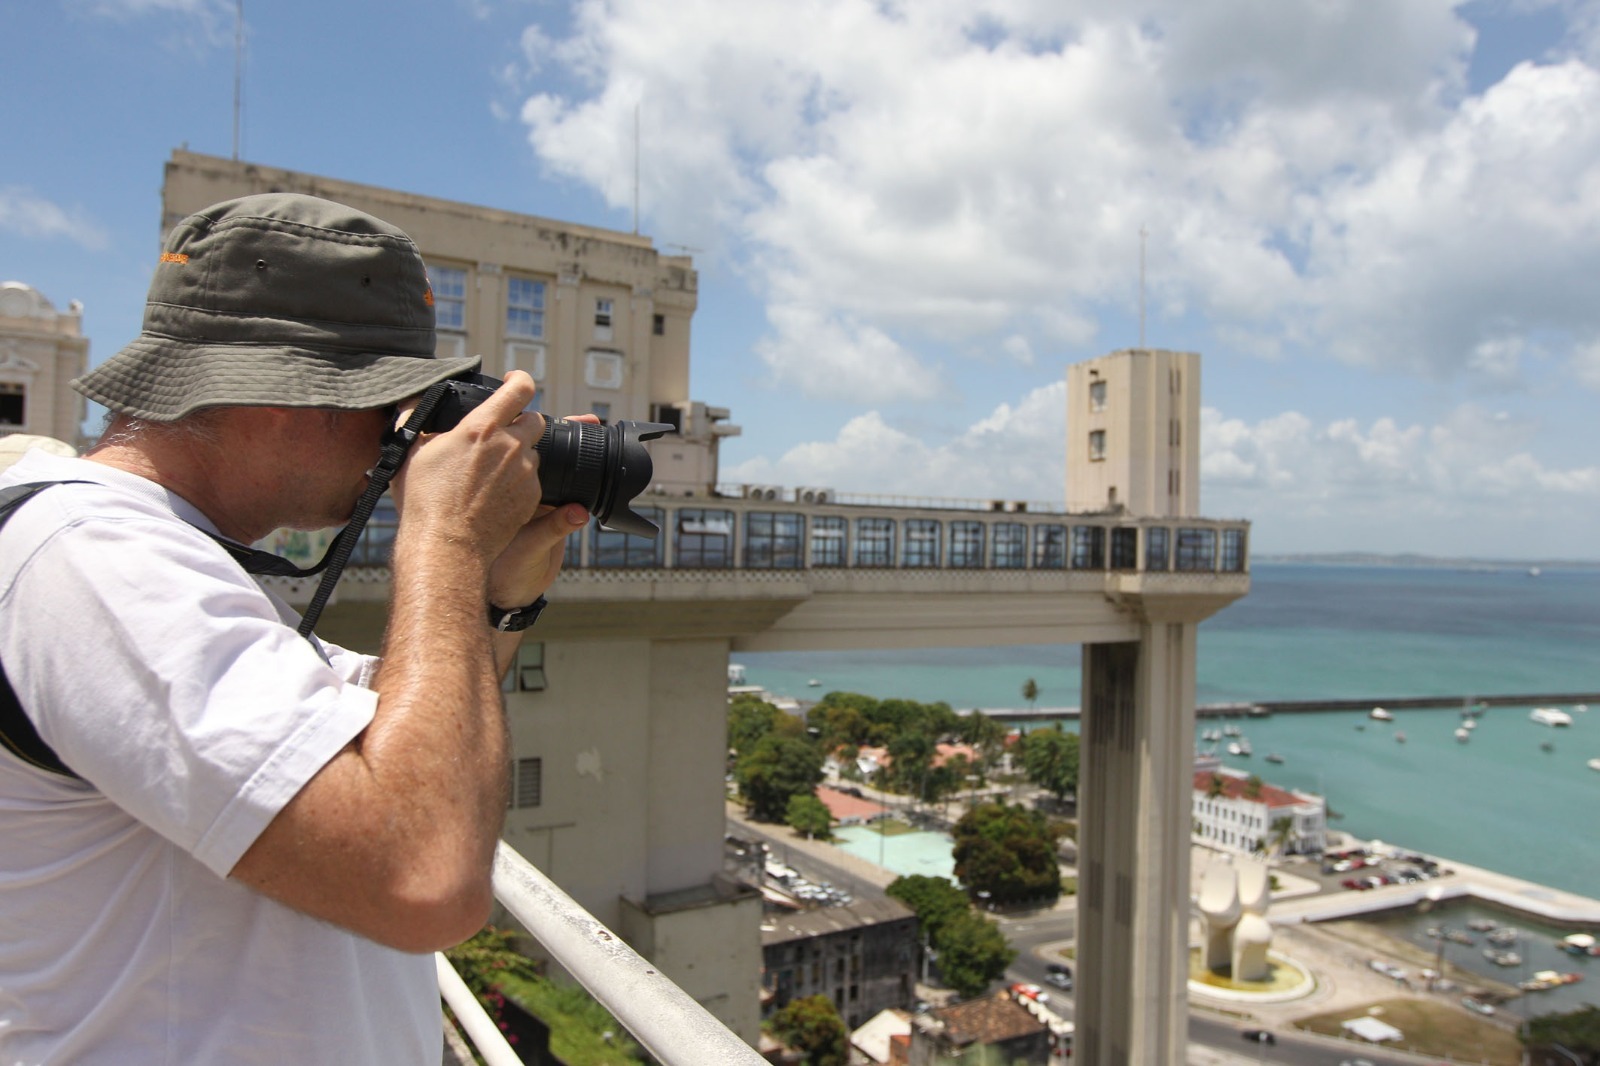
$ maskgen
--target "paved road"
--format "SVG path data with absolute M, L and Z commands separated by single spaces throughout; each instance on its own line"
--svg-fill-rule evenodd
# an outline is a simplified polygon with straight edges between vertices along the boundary
M 1289 1031 L 1275 1032 L 1277 1043 L 1271 1047 L 1246 1044 L 1239 1034 L 1246 1025 L 1203 1011 L 1191 1011 L 1189 1025 L 1191 1062 L 1243 1066 L 1258 1062 L 1296 1066 L 1335 1066 L 1351 1058 L 1363 1057 L 1380 1066 L 1414 1066 L 1427 1061 L 1409 1055 L 1339 1046 Z M 774 855 L 813 883 L 829 882 L 859 898 L 877 898 L 893 875 L 874 869 L 853 870 L 843 861 L 831 861 L 830 849 L 800 845 L 787 828 L 761 826 L 729 819 L 728 832 L 737 838 L 761 840 L 771 848 Z M 1045 985 L 1046 960 L 1039 955 L 1040 948 L 1074 939 L 1077 926 L 1077 911 L 1069 904 L 1049 911 L 995 916 L 1007 938 L 1019 955 L 1005 976 L 1008 983 L 1020 981 Z M 1047 986 L 1050 1008 L 1069 1021 L 1075 1016 L 1072 995 Z

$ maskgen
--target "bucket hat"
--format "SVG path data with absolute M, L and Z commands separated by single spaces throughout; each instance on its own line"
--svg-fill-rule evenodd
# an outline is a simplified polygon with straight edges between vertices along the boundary
M 436 382 L 477 367 L 478 357 L 436 358 L 433 301 L 423 262 L 415 244 L 403 231 L 364 212 L 324 199 L 297 193 L 266 193 L 225 201 L 185 218 L 169 233 L 151 285 L 140 336 L 104 363 L 71 383 L 80 393 L 114 411 L 154 421 L 171 421 L 200 408 L 220 406 L 308 407 L 359 410 L 383 407 L 419 393 Z

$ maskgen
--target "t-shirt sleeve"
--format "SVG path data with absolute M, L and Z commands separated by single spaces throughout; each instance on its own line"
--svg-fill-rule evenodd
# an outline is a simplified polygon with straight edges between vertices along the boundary
M 177 521 L 136 515 L 71 521 L 42 540 L 18 570 L 0 608 L 40 624 L 7 625 L 0 641 L 0 660 L 41 736 L 74 771 L 137 819 L 178 844 L 220 876 L 225 876 L 285 804 L 373 719 L 377 695 L 356 683 L 370 674 L 370 660 L 344 652 L 330 665 L 282 619 L 264 592 L 203 534 Z

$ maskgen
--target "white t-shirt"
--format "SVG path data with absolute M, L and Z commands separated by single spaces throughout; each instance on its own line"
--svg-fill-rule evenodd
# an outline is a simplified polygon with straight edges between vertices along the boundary
M 85 478 L 96 483 L 52 486 L 21 505 L 0 534 L 0 663 L 40 735 L 84 782 L 42 772 L 0 748 L 0 1064 L 51 1062 L 135 1064 L 258 1063 L 438 1063 L 442 1040 L 438 993 L 432 957 L 398 952 L 280 905 L 226 876 L 284 804 L 373 717 L 377 695 L 365 687 L 376 661 L 329 646 L 327 663 L 295 630 L 297 615 L 265 591 L 198 527 L 215 527 L 187 502 L 145 479 L 91 462 L 32 453 L 0 477 L 0 484 Z

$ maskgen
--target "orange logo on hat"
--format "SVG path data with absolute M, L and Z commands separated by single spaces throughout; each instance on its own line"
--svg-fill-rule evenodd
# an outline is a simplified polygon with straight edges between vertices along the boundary
M 425 304 L 431 307 L 434 305 L 434 298 L 430 285 L 430 287 L 425 288 L 424 298 Z
M 165 263 L 186 264 L 189 260 L 189 255 L 185 253 L 181 253 L 163 252 L 160 257 L 160 262 Z

